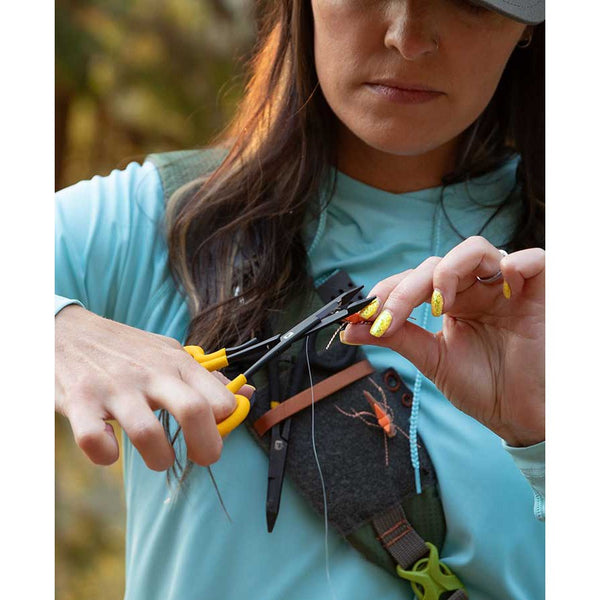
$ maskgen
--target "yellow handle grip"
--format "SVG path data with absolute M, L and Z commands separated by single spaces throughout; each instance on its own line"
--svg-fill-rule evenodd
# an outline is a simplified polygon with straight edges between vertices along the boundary
M 198 346 L 185 346 L 184 349 L 200 364 L 209 371 L 217 371 L 229 365 L 225 348 L 219 350 L 210 354 L 205 354 L 202 348 Z
M 240 374 L 226 386 L 230 391 L 234 393 L 237 401 L 237 406 L 233 413 L 224 420 L 217 424 L 218 431 L 222 437 L 228 434 L 241 424 L 247 416 L 251 408 L 250 401 L 244 396 L 236 394 L 243 385 L 247 383 L 246 377 L 242 374 Z
M 234 393 L 237 403 L 236 409 L 224 420 L 217 424 L 218 431 L 222 437 L 229 434 L 245 420 L 251 408 L 250 402 L 245 396 L 236 394 L 247 382 L 246 378 L 242 373 L 227 384 L 227 388 Z M 216 352 L 206 355 L 201 347 L 197 346 L 185 346 L 184 348 L 197 362 L 210 371 L 215 371 L 228 366 L 227 356 L 224 348 Z
M 184 346 L 184 350 L 190 354 L 197 362 L 202 363 L 205 359 L 205 355 L 204 351 L 201 347 L 197 346 L 193 346 Z

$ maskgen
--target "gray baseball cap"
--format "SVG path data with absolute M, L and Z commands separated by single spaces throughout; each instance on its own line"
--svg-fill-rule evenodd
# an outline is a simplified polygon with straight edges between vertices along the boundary
M 513 19 L 529 25 L 535 25 L 545 21 L 545 0 L 471 0 L 476 4 L 484 6 Z

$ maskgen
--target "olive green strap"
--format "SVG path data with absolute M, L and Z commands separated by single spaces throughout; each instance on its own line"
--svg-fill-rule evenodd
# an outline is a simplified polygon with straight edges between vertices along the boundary
M 437 548 L 434 544 L 424 541 L 408 521 L 402 505 L 399 503 L 390 510 L 375 517 L 372 522 L 380 543 L 392 557 L 397 564 L 396 571 L 400 577 L 410 582 L 413 591 L 419 600 L 469 600 L 463 585 L 458 578 L 445 564 L 440 561 Z
M 408 569 L 418 560 L 428 553 L 428 549 L 424 541 L 407 520 L 406 516 L 401 504 L 399 502 L 393 509 L 375 517 L 372 522 L 381 544 L 393 557 L 397 565 L 404 569 Z
M 165 204 L 169 200 L 175 191 L 183 185 L 207 174 L 217 167 L 227 154 L 226 150 L 217 148 L 165 152 L 151 154 L 146 158 L 157 167 L 162 182 Z

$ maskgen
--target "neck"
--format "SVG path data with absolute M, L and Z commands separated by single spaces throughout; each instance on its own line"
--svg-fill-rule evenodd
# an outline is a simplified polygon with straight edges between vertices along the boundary
M 442 185 L 442 177 L 453 170 L 455 165 L 458 137 L 439 147 L 421 154 L 405 156 L 388 153 L 369 146 L 342 125 L 339 129 L 339 151 L 337 169 L 350 177 L 368 185 L 385 191 L 398 194 L 417 191 Z

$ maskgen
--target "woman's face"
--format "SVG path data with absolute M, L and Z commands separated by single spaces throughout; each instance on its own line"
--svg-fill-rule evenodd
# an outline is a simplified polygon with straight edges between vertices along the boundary
M 453 140 L 481 114 L 493 95 L 509 56 L 524 32 L 525 25 L 471 4 L 466 0 L 311 0 L 314 16 L 316 69 L 323 94 L 342 125 L 342 133 L 351 134 L 372 148 L 397 155 L 412 156 L 425 153 Z M 402 92 L 394 88 L 424 86 L 437 93 Z

